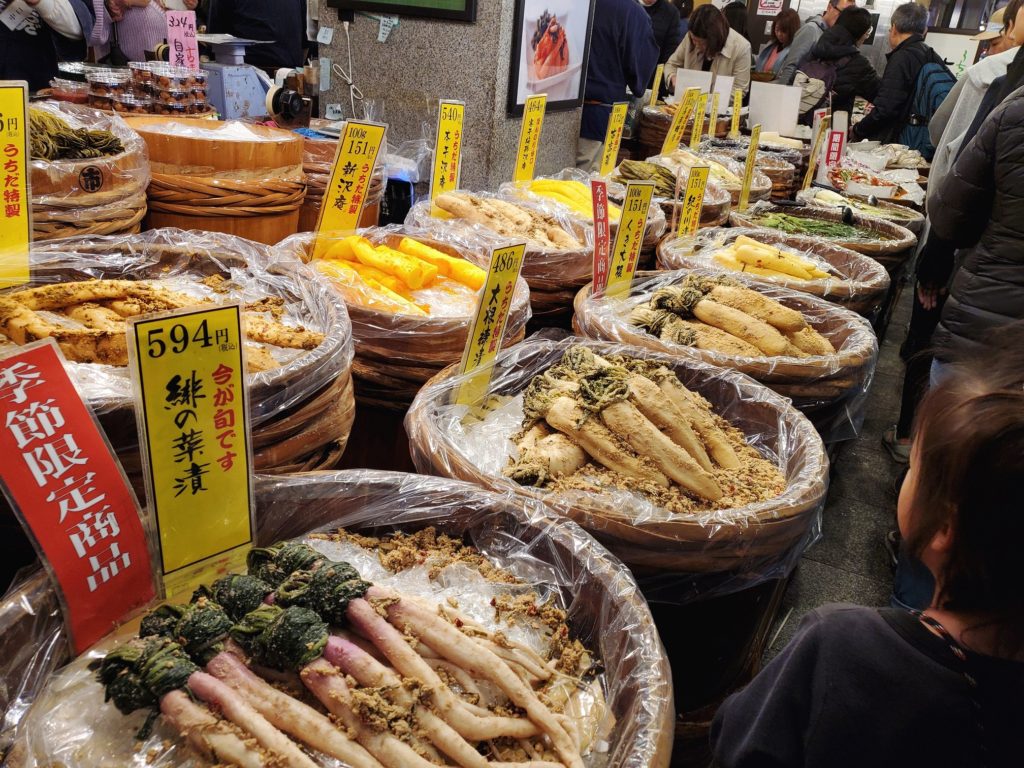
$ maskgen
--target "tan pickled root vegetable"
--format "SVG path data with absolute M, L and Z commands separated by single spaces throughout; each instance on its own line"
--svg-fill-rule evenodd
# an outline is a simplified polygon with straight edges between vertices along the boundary
M 546 248 L 557 250 L 577 250 L 585 248 L 584 244 L 563 228 L 554 217 L 499 199 L 481 197 L 462 192 L 440 194 L 435 201 L 436 205 L 449 216 L 477 224 L 509 237 L 524 237 Z

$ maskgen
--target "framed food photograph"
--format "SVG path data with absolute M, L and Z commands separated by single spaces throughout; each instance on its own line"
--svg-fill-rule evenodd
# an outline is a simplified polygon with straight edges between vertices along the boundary
M 547 94 L 547 112 L 579 108 L 583 101 L 595 0 L 516 0 L 514 16 L 507 109 L 509 116 L 521 116 L 527 96 Z
M 345 10 L 360 11 L 470 22 L 476 22 L 478 0 L 327 0 L 327 6 Z

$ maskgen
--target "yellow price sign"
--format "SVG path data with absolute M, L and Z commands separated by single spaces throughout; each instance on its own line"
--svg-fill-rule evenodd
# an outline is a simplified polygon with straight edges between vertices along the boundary
M 690 145 L 690 149 L 697 149 L 701 140 L 704 128 L 708 98 L 708 94 L 702 92 L 697 100 L 696 109 L 693 126 L 691 130 Z
M 708 126 L 707 137 L 711 138 L 715 137 L 717 130 L 717 126 L 719 114 L 720 98 L 720 94 L 716 91 L 711 98 L 711 108 Z
M 731 119 L 731 128 L 729 134 L 729 138 L 734 139 L 738 139 L 740 135 L 740 124 L 743 95 L 742 89 L 735 89 L 733 96 L 733 107 Z
M 604 143 L 600 168 L 598 175 L 605 178 L 615 167 L 623 135 L 623 130 L 629 106 L 628 102 L 620 102 L 613 105 Z
M 149 507 L 155 517 L 160 554 L 160 570 L 168 596 L 187 592 L 210 575 L 241 565 L 254 537 L 254 516 L 249 409 L 240 303 L 199 310 L 188 309 L 133 319 L 129 324 L 129 356 Z
M 664 64 L 660 64 L 656 67 L 652 89 L 652 93 L 649 105 L 652 107 L 656 106 L 658 99 L 660 89 L 664 74 Z
M 685 129 L 700 93 L 699 88 L 693 87 L 685 91 L 682 101 L 678 106 L 662 147 L 660 154 L 666 155 L 676 150 L 680 146 Z
M 514 182 L 529 181 L 534 178 L 536 162 L 546 108 L 547 94 L 541 94 L 528 97 L 525 103 L 519 141 L 516 164 L 513 178 Z
M 32 225 L 29 168 L 30 157 L 27 115 L 28 84 L 23 81 L 0 81 L 0 182 L 0 214 L 0 288 L 10 287 L 28 282 L 30 277 L 29 256 L 32 237 Z
M 626 186 L 618 228 L 611 252 L 608 278 L 605 294 L 609 296 L 618 296 L 628 292 L 635 274 L 644 237 L 650 205 L 654 190 L 654 182 L 629 182 Z
M 440 194 L 459 188 L 461 176 L 461 164 L 463 141 L 463 127 L 465 112 L 465 102 L 452 100 L 441 100 L 439 106 L 434 156 L 431 179 L 430 200 L 432 201 Z
M 501 347 L 513 298 L 522 267 L 526 244 L 519 243 L 496 249 L 492 252 L 487 279 L 483 288 L 476 313 L 470 326 L 466 344 L 459 370 L 461 374 L 471 374 L 459 387 L 456 397 L 456 403 L 472 406 L 481 401 L 486 394 L 490 379 L 489 364 L 493 361 Z
M 761 129 L 761 125 L 759 124 L 753 127 L 751 131 L 750 144 L 747 155 L 741 192 L 739 203 L 739 211 L 745 211 L 749 204 L 749 196 L 752 183 L 753 175 L 755 169 Z
M 357 229 L 380 151 L 384 143 L 387 126 L 381 124 L 348 120 L 340 137 L 330 179 L 323 197 L 316 227 L 317 233 L 332 231 L 352 233 Z
M 690 169 L 687 180 L 682 212 L 679 223 L 678 233 L 680 237 L 694 235 L 699 227 L 703 206 L 704 196 L 710 172 L 710 166 L 695 166 Z
M 808 164 L 808 168 L 802 185 L 802 189 L 809 189 L 813 181 L 818 161 L 820 157 L 825 136 L 830 128 L 831 120 L 831 116 L 827 115 L 820 120 Z

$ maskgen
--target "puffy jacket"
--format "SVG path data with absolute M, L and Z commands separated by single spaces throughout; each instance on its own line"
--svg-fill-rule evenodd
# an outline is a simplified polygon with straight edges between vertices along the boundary
M 813 48 L 809 58 L 825 61 L 836 61 L 845 60 L 836 70 L 836 78 L 834 82 L 832 103 L 833 111 L 852 111 L 854 99 L 859 96 L 872 103 L 876 97 L 881 81 L 876 71 L 869 61 L 861 52 L 847 29 L 837 25 L 825 31 Z
M 652 5 L 644 7 L 650 18 L 656 42 L 660 50 L 658 62 L 665 63 L 676 49 L 685 34 L 678 9 L 666 0 L 658 0 Z
M 947 362 L 984 344 L 992 329 L 1024 318 L 1024 205 L 1024 87 L 1012 93 L 987 119 L 978 133 L 962 152 L 936 193 L 934 210 L 943 212 L 932 220 L 933 232 L 962 248 L 972 247 L 953 279 L 940 322 L 933 338 L 937 359 Z

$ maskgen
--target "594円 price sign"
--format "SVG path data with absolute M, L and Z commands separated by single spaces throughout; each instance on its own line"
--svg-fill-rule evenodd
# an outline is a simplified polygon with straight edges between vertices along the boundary
M 136 387 L 136 409 L 150 505 L 156 520 L 162 574 L 168 596 L 186 591 L 211 572 L 237 565 L 250 546 L 254 530 L 248 393 L 246 388 L 240 303 L 201 310 L 188 310 L 135 320 L 130 325 L 129 356 L 132 376 Z

